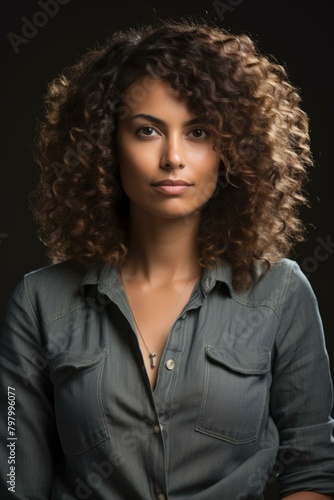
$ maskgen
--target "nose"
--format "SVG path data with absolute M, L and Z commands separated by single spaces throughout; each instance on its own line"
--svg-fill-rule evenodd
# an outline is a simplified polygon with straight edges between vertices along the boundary
M 184 168 L 185 164 L 185 155 L 184 148 L 182 144 L 182 139 L 174 134 L 172 137 L 168 137 L 165 141 L 163 147 L 161 155 L 160 167 L 164 169 Z

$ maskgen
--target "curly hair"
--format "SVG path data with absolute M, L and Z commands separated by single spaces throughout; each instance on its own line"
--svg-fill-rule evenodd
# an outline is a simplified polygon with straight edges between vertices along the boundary
M 233 270 L 234 287 L 247 290 L 254 278 L 254 264 L 264 262 L 264 275 L 273 262 L 289 255 L 293 246 L 304 239 L 305 227 L 299 215 L 300 207 L 308 202 L 303 188 L 308 179 L 307 170 L 312 164 L 307 115 L 300 107 L 299 91 L 289 82 L 285 69 L 271 57 L 261 54 L 253 41 L 245 34 L 237 35 L 204 21 L 198 22 L 181 19 L 175 21 L 159 19 L 158 24 L 114 32 L 103 46 L 87 52 L 74 64 L 66 69 L 49 84 L 45 100 L 45 116 L 39 125 L 34 156 L 42 169 L 38 184 L 30 196 L 30 204 L 39 226 L 38 236 L 45 245 L 52 263 L 71 259 L 87 267 L 94 259 L 101 258 L 112 265 L 119 265 L 125 257 L 128 213 L 128 199 L 121 185 L 117 159 L 116 135 L 117 123 L 140 98 L 145 89 L 138 87 L 131 96 L 132 104 L 126 101 L 125 90 L 140 78 L 147 76 L 164 80 L 184 98 L 191 108 L 202 115 L 214 133 L 214 143 L 221 157 L 221 168 L 215 193 L 203 208 L 198 233 L 199 262 L 202 267 L 211 267 L 217 259 L 230 264 Z

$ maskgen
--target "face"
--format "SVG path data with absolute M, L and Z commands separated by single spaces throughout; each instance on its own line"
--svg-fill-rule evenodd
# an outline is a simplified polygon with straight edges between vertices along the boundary
M 156 217 L 169 218 L 189 217 L 193 215 L 199 216 L 200 210 L 212 196 L 215 190 L 218 178 L 220 156 L 213 148 L 213 140 L 209 133 L 209 130 L 196 114 L 190 109 L 185 101 L 165 82 L 147 77 L 137 81 L 127 89 L 126 96 L 129 104 L 127 116 L 119 119 L 117 129 L 117 142 L 120 174 L 123 187 L 130 201 L 130 214 L 134 210 L 139 210 Z M 136 101 L 131 97 L 138 88 L 142 89 L 141 98 Z

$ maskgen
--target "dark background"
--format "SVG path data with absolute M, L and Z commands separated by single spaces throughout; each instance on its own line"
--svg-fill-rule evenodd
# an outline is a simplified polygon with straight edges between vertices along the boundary
M 0 214 L 0 320 L 3 314 L 9 294 L 25 273 L 48 264 L 43 247 L 36 237 L 36 227 L 28 207 L 27 196 L 34 186 L 38 173 L 38 167 L 33 160 L 32 147 L 38 118 L 42 116 L 42 99 L 48 82 L 89 48 L 93 48 L 113 31 L 152 22 L 156 16 L 173 18 L 194 15 L 215 23 L 236 33 L 248 33 L 256 40 L 261 51 L 274 56 L 278 62 L 286 67 L 292 83 L 301 89 L 302 107 L 310 116 L 312 148 L 316 166 L 310 173 L 309 192 L 312 208 L 303 210 L 302 216 L 309 230 L 307 243 L 298 246 L 293 256 L 307 275 L 316 294 L 324 324 L 332 370 L 334 374 L 333 292 L 329 292 L 334 268 L 334 238 L 331 214 L 333 210 L 332 200 L 331 151 L 333 140 L 333 99 L 332 52 L 330 30 L 331 15 L 328 2 L 246 0 L 225 0 L 225 12 L 217 11 L 218 2 L 185 0 L 150 0 L 114 2 L 110 0 L 97 0 L 84 2 L 79 0 L 63 0 L 56 14 L 40 16 L 35 13 L 44 12 L 41 6 L 47 0 L 2 0 L 1 6 L 1 118 Z M 21 36 L 25 18 L 41 26 L 28 34 L 27 43 L 18 43 L 16 52 L 8 37 L 9 32 Z M 265 497 L 271 500 L 278 498 L 275 484 L 270 484 Z

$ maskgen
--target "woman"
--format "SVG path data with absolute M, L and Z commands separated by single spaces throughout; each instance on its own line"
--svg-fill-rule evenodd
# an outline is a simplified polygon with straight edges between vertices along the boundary
M 12 295 L 1 334 L 2 402 L 8 398 L 13 425 L 1 418 L 2 435 L 10 444 L 1 448 L 1 498 L 222 500 L 261 499 L 267 481 L 279 476 L 281 498 L 310 500 L 334 498 L 334 455 L 331 380 L 321 321 L 313 291 L 297 264 L 288 258 L 292 245 L 304 237 L 297 209 L 307 201 L 303 189 L 311 161 L 307 117 L 299 106 L 300 99 L 282 67 L 260 54 L 248 36 L 235 36 L 217 27 L 181 20 L 115 33 L 105 46 L 87 54 L 50 84 L 46 98 L 46 117 L 40 128 L 36 157 L 43 171 L 31 201 L 52 265 L 26 275 Z

